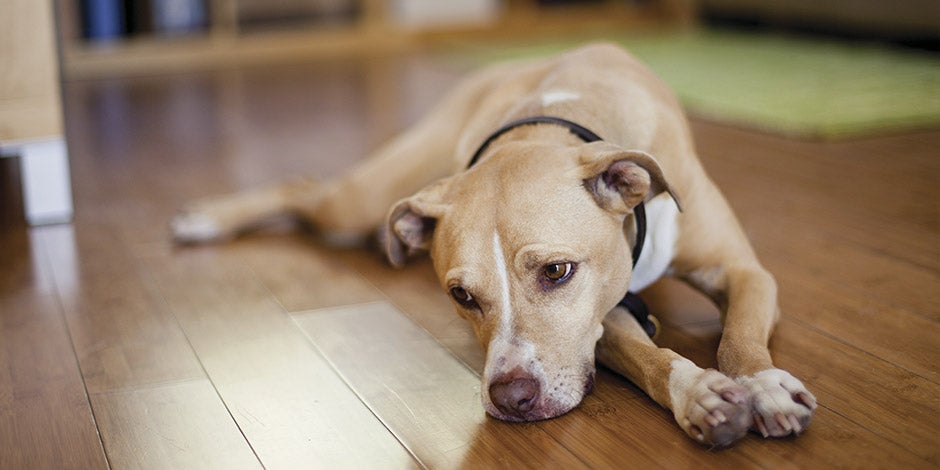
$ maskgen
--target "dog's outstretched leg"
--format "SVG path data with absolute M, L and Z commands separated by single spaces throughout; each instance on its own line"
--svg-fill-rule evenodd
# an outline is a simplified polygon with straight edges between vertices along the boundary
M 304 180 L 259 190 L 198 200 L 184 207 L 171 223 L 171 229 L 176 240 L 182 242 L 212 242 L 226 239 L 276 216 L 286 214 L 294 215 L 309 223 L 331 240 L 360 240 L 366 238 L 382 224 L 389 208 L 396 202 L 467 163 L 455 161 L 455 151 L 462 131 L 484 92 L 510 70 L 506 68 L 489 68 L 476 73 L 460 83 L 417 123 L 381 147 L 343 177 L 325 184 Z
M 776 284 L 772 276 L 755 261 L 742 265 L 696 271 L 687 276 L 690 283 L 707 293 L 711 293 L 723 311 L 723 332 L 718 351 L 719 368 L 751 392 L 755 430 L 765 437 L 781 437 L 802 432 L 808 426 L 817 400 L 800 381 L 787 372 L 774 367 L 767 345 L 773 329 L 779 317 L 779 310 L 776 303 Z
M 769 340 L 780 315 L 777 299 L 777 285 L 772 275 L 762 267 L 744 232 L 726 201 L 713 184 L 704 179 L 691 193 L 683 195 L 688 202 L 680 222 L 685 225 L 677 244 L 677 254 L 672 263 L 674 274 L 712 299 L 722 312 L 723 331 L 718 350 L 718 369 L 748 389 L 752 399 L 753 430 L 767 437 L 781 437 L 799 433 L 807 428 L 817 401 L 801 382 L 786 371 L 775 368 L 768 347 Z
M 244 231 L 261 225 L 277 217 L 285 215 L 297 215 L 303 207 L 315 205 L 322 196 L 323 191 L 322 186 L 311 179 L 302 179 L 296 181 L 248 192 L 203 198 L 189 203 L 180 210 L 172 220 L 170 227 L 176 241 L 183 243 L 202 243 L 226 240 Z
M 672 411 L 678 424 L 691 437 L 702 444 L 726 447 L 745 434 L 751 425 L 750 404 L 748 390 L 717 370 L 705 370 L 671 350 L 657 347 L 631 315 L 621 307 L 617 307 L 608 314 L 603 323 L 604 333 L 597 347 L 597 357 L 602 363 L 626 377 L 640 387 L 658 403 Z

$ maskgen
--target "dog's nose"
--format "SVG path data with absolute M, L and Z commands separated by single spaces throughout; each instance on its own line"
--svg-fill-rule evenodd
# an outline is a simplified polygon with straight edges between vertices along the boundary
M 499 410 L 506 414 L 522 418 L 535 407 L 539 395 L 540 385 L 536 379 L 528 375 L 511 374 L 498 378 L 491 383 L 489 389 L 489 395 L 492 402 Z

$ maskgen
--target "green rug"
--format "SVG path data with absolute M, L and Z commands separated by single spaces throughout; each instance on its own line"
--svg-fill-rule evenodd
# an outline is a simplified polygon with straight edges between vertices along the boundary
M 896 132 L 940 126 L 940 56 L 902 50 L 874 44 L 852 44 L 782 35 L 706 30 L 694 32 L 641 36 L 605 37 L 627 47 L 673 87 L 691 114 L 714 120 L 802 138 L 835 139 Z M 529 46 L 470 48 L 475 61 L 490 61 L 524 57 L 547 56 L 584 42 L 568 40 Z

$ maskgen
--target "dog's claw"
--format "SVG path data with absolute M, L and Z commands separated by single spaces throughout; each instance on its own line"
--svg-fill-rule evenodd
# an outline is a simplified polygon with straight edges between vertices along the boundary
M 789 415 L 789 420 L 794 434 L 798 434 L 803 431 L 802 430 L 802 426 L 799 422 L 799 421 L 796 417 L 791 415 L 790 417 Z
M 812 395 L 807 392 L 799 391 L 794 395 L 795 401 L 801 404 L 811 410 L 815 410 L 817 404 L 815 399 Z
M 722 398 L 726 401 L 732 403 L 739 405 L 744 405 L 747 400 L 747 394 L 742 392 L 741 390 L 726 390 L 721 393 Z
M 769 433 L 765 424 L 763 418 L 760 414 L 754 414 L 754 422 L 757 429 L 762 435 L 765 438 L 769 437 Z
M 719 425 L 720 423 L 719 419 L 713 414 L 709 414 L 711 415 L 706 415 L 704 419 L 705 419 L 706 423 L 714 427 Z
M 718 424 L 727 422 L 727 417 L 720 411 L 722 410 L 715 410 L 712 412 L 712 416 L 714 416 L 717 421 Z

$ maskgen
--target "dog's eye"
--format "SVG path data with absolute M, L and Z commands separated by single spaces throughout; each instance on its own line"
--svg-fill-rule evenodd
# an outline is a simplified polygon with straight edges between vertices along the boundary
M 476 302 L 470 293 L 463 288 L 458 286 L 450 288 L 450 295 L 460 304 L 466 307 L 474 307 L 476 304 Z
M 574 263 L 568 262 L 561 263 L 555 263 L 544 266 L 544 275 L 546 279 L 556 284 L 567 281 L 574 272 Z

